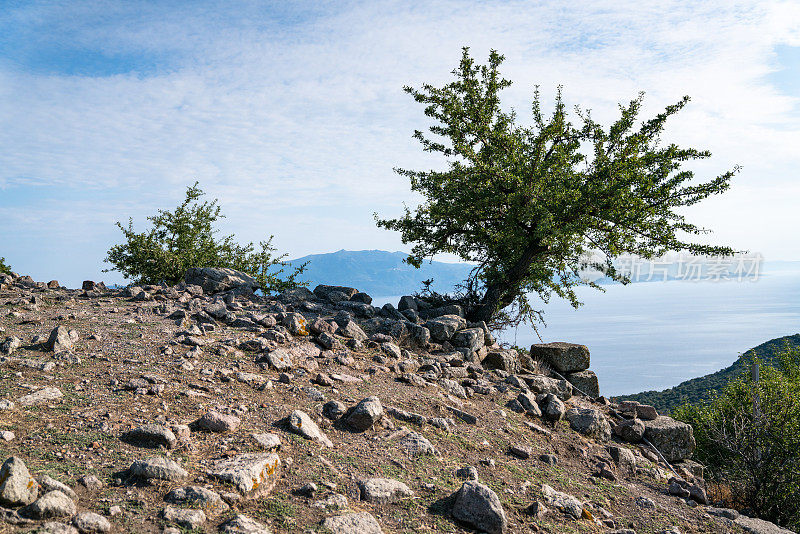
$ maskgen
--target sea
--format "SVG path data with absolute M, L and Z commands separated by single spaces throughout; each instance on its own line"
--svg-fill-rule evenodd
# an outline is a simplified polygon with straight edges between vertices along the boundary
M 666 389 L 686 380 L 712 373 L 730 365 L 745 351 L 768 340 L 800 332 L 800 268 L 793 265 L 787 268 L 777 268 L 761 274 L 756 280 L 691 281 L 675 280 L 606 285 L 603 292 L 584 287 L 577 292 L 584 305 L 574 310 L 566 301 L 556 300 L 536 307 L 545 311 L 546 325 L 540 325 L 537 332 L 529 325 L 503 331 L 498 337 L 505 343 L 527 348 L 534 343 L 562 341 L 584 344 L 590 349 L 591 368 L 598 376 L 601 395 L 610 396 Z M 377 306 L 389 301 L 397 305 L 399 296 L 374 299 Z

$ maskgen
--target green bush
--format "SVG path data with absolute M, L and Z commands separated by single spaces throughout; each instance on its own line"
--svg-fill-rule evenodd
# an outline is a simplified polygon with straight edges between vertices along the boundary
M 793 529 L 800 527 L 800 351 L 787 349 L 773 366 L 762 366 L 758 382 L 754 382 L 749 371 L 742 373 L 705 405 L 683 405 L 674 411 L 673 416 L 692 425 L 697 443 L 696 458 L 708 467 L 710 480 L 729 490 L 726 494 L 731 496 L 729 505 L 748 508 L 760 517 Z M 758 358 L 751 358 L 750 363 L 757 362 Z
M 127 227 L 117 223 L 125 238 L 125 243 L 114 245 L 108 252 L 105 261 L 114 267 L 105 271 L 117 271 L 138 284 L 178 283 L 183 279 L 187 269 L 193 267 L 231 268 L 247 273 L 254 277 L 265 292 L 281 291 L 304 285 L 296 279 L 305 269 L 305 264 L 297 268 L 293 268 L 289 274 L 283 273 L 288 265 L 284 261 L 286 254 L 275 256 L 271 236 L 257 248 L 251 243 L 243 245 L 235 243 L 233 235 L 217 238 L 214 223 L 223 216 L 217 200 L 200 202 L 199 200 L 204 194 L 197 183 L 187 188 L 185 200 L 172 212 L 159 210 L 158 214 L 147 218 L 153 225 L 147 232 L 135 233 L 131 219 Z
M 4 257 L 0 257 L 0 274 L 11 274 L 11 267 L 5 263 L 5 259 Z

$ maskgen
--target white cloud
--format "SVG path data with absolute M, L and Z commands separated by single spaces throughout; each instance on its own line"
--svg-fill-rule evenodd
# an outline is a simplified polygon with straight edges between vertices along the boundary
M 544 96 L 551 99 L 556 84 L 564 84 L 566 101 L 591 108 L 598 119 L 611 120 L 619 103 L 647 91 L 646 112 L 651 114 L 687 93 L 694 102 L 675 121 L 668 134 L 680 143 L 712 149 L 715 157 L 697 168 L 714 175 L 739 162 L 744 169 L 731 193 L 698 211 L 697 217 L 742 248 L 765 248 L 765 255 L 800 257 L 800 250 L 772 237 L 787 230 L 742 224 L 739 210 L 746 201 L 755 219 L 776 222 L 774 189 L 793 180 L 800 137 L 796 95 L 786 95 L 767 83 L 765 76 L 776 68 L 774 51 L 777 44 L 800 45 L 800 7 L 795 3 L 671 2 L 532 3 L 528 2 L 373 2 L 316 8 L 308 4 L 301 20 L 271 17 L 258 3 L 247 4 L 238 12 L 219 12 L 215 6 L 169 10 L 156 3 L 136 14 L 124 8 L 87 4 L 69 16 L 48 9 L 15 22 L 36 28 L 57 27 L 48 38 L 116 54 L 136 54 L 156 64 L 155 70 L 99 78 L 40 73 L 8 67 L 0 73 L 0 188 L 31 186 L 84 188 L 89 200 L 95 191 L 120 190 L 104 199 L 104 208 L 120 220 L 174 206 L 186 185 L 197 179 L 210 194 L 220 198 L 229 217 L 225 227 L 250 241 L 275 232 L 278 244 L 294 255 L 346 248 L 399 248 L 398 237 L 372 227 L 371 212 L 396 213 L 403 199 L 414 200 L 404 179 L 392 173 L 392 166 L 415 168 L 438 164 L 421 152 L 409 134 L 425 123 L 421 108 L 400 90 L 402 85 L 446 81 L 465 44 L 483 61 L 491 47 L 507 55 L 504 73 L 516 83 L 506 95 L 525 121 L 533 84 L 541 84 Z M 96 220 L 83 204 L 42 205 L 37 234 L 41 240 L 58 240 L 63 216 Z M 789 206 L 780 223 L 798 227 L 800 215 Z M 104 251 L 110 242 L 81 245 Z

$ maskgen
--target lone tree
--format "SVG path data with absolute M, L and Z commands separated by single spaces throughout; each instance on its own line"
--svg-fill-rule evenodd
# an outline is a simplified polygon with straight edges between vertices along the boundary
M 242 246 L 235 242 L 233 235 L 218 238 L 214 223 L 223 216 L 217 200 L 200 202 L 204 193 L 196 183 L 187 189 L 184 201 L 173 211 L 159 210 L 158 214 L 147 218 L 152 224 L 150 229 L 141 233 L 134 231 L 132 219 L 126 227 L 117 221 L 126 241 L 109 249 L 105 261 L 114 267 L 103 271 L 119 271 L 127 278 L 137 283 L 152 284 L 166 283 L 175 284 L 182 281 L 187 270 L 192 267 L 230 268 L 244 272 L 254 277 L 265 292 L 280 291 L 304 285 L 296 279 L 305 269 L 306 263 L 294 269 L 284 261 L 286 254 L 274 256 L 275 249 L 271 244 L 273 236 L 260 244 L 258 251 L 252 242 Z M 292 272 L 285 274 L 287 267 Z
M 5 263 L 5 259 L 4 257 L 0 257 L 0 274 L 11 274 L 11 267 Z
M 687 221 L 677 210 L 726 190 L 738 167 L 704 183 L 693 183 L 694 173 L 682 167 L 688 161 L 709 158 L 710 152 L 659 143 L 667 119 L 683 108 L 690 99 L 685 97 L 648 121 L 637 122 L 644 93 L 620 109 L 620 118 L 607 129 L 591 119 L 591 114 L 576 107 L 577 125 L 571 123 L 559 88 L 552 115 L 546 118 L 541 109 L 538 88 L 534 91 L 531 126 L 518 125 L 515 112 L 501 109 L 500 92 L 511 84 L 497 70 L 505 58 L 493 50 L 486 65 L 477 65 L 465 47 L 453 81 L 439 88 L 426 83 L 420 90 L 407 86 L 403 89 L 425 107 L 425 114 L 434 120 L 429 136 L 418 130 L 413 134 L 425 151 L 444 155 L 447 170 L 394 170 L 410 179 L 412 189 L 426 198 L 420 206 L 396 219 L 376 219 L 378 226 L 401 232 L 403 242 L 414 244 L 407 262 L 416 266 L 440 253 L 451 253 L 477 265 L 456 295 L 445 297 L 463 305 L 469 319 L 499 322 L 510 320 L 509 312 L 499 313 L 510 306 L 516 320 L 541 319 L 541 313 L 533 310 L 526 295 L 534 292 L 546 303 L 554 294 L 580 306 L 574 288 L 583 284 L 599 288 L 595 283 L 582 281 L 579 272 L 589 266 L 622 283 L 630 281 L 611 262 L 624 253 L 651 259 L 673 250 L 708 255 L 730 255 L 732 248 L 694 243 L 690 237 L 709 232 Z M 585 259 L 594 253 L 603 259 L 593 262 Z

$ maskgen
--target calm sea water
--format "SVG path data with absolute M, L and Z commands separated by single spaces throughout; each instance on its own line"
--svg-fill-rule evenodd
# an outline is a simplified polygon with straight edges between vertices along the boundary
M 578 294 L 585 305 L 576 310 L 561 300 L 544 306 L 546 326 L 538 329 L 543 342 L 564 341 L 585 344 L 591 351 L 591 367 L 598 375 L 602 394 L 609 396 L 671 387 L 685 380 L 711 373 L 728 366 L 744 351 L 770 339 L 800 332 L 800 270 L 763 275 L 758 281 L 716 283 L 675 281 L 606 286 L 606 293 L 585 289 Z M 524 347 L 540 341 L 531 327 L 523 326 L 501 333 L 501 340 Z M 375 304 L 397 303 L 398 297 L 377 298 Z

